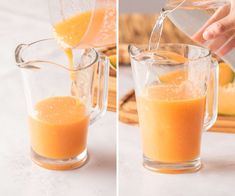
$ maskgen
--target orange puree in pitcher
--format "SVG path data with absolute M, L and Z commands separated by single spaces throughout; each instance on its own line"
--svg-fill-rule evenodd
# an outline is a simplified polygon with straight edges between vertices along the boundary
M 151 160 L 167 163 L 174 163 L 187 161 L 191 161 L 199 157 L 200 151 L 201 134 L 203 126 L 205 109 L 206 97 L 194 86 L 188 81 L 184 81 L 184 73 L 181 70 L 181 73 L 174 72 L 171 74 L 164 75 L 162 79 L 168 83 L 151 86 L 147 87 L 142 95 L 137 98 L 139 120 L 142 134 L 144 155 Z M 180 82 L 175 78 L 179 76 L 183 76 Z M 178 81 L 176 86 L 169 82 Z
M 56 37 L 57 38 L 70 47 L 74 47 L 79 44 L 82 38 L 86 32 L 88 28 L 90 21 L 90 20 L 92 16 L 92 12 L 85 12 L 78 15 L 73 16 L 58 23 L 54 26 L 54 30 Z
M 36 104 L 35 108 L 36 114 L 29 117 L 31 135 L 32 147 L 35 152 L 42 156 L 53 159 L 66 159 L 74 157 L 78 155 L 83 152 L 86 148 L 86 140 L 89 121 L 89 117 L 86 111 L 85 105 L 77 99 L 73 97 L 66 96 L 64 97 L 53 97 L 43 100 Z
M 99 9 L 95 9 L 93 13 L 90 11 L 83 12 L 71 17 L 64 20 L 54 25 L 54 30 L 56 38 L 64 44 L 71 48 L 78 46 L 82 48 L 84 43 L 86 48 L 88 44 L 89 47 L 102 46 L 116 42 L 115 41 L 116 35 L 114 29 L 116 25 L 111 25 L 111 21 L 115 21 L 115 9 L 111 8 L 101 8 Z M 109 19 L 108 20 L 110 23 L 105 26 L 105 30 L 109 37 L 105 42 L 102 39 L 102 35 L 101 28 L 104 23 L 105 19 L 105 15 L 107 12 L 114 13 L 109 15 Z M 94 17 L 93 21 L 91 19 Z

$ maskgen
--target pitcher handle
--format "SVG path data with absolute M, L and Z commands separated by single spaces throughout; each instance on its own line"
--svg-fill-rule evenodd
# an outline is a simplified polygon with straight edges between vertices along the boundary
M 98 63 L 98 77 L 97 84 L 98 82 L 97 88 L 96 104 L 94 107 L 92 112 L 91 113 L 90 124 L 92 124 L 98 120 L 99 118 L 103 116 L 107 109 L 108 101 L 108 90 L 109 72 L 109 58 L 104 55 L 100 54 L 99 57 L 100 57 Z M 93 97 L 95 97 L 94 95 Z
M 218 107 L 218 66 L 219 68 L 218 63 L 216 60 L 212 60 L 212 67 L 209 81 L 209 85 L 206 102 L 207 107 L 206 108 L 206 114 L 204 122 L 204 130 L 207 130 L 211 128 L 216 121 L 217 117 Z M 213 107 L 210 107 L 210 103 L 211 105 Z M 212 109 L 211 110 L 211 111 L 208 110 Z

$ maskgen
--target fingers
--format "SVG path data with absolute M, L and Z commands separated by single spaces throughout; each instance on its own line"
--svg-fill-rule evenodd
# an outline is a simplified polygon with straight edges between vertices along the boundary
M 206 41 L 203 37 L 203 32 L 204 34 L 205 29 L 213 23 L 225 17 L 229 14 L 230 10 L 230 5 L 226 5 L 222 7 L 216 10 L 216 11 L 213 15 L 201 28 L 197 33 L 196 31 L 196 34 L 192 37 L 193 39 L 194 40 L 198 42 L 203 43 Z
M 212 50 L 212 51 L 216 53 L 221 47 L 229 41 L 234 34 L 234 31 L 229 31 L 231 32 L 228 32 L 221 36 L 215 39 L 209 41 L 209 45 L 206 46 Z
M 232 17 L 232 15 L 230 15 L 220 20 L 215 22 L 208 27 L 206 29 L 203 34 L 203 38 L 206 40 L 209 40 L 214 39 L 220 36 L 233 29 L 235 29 L 235 17 Z
M 231 50 L 235 48 L 235 36 L 233 36 L 219 51 L 216 53 L 220 56 L 223 56 L 230 52 Z

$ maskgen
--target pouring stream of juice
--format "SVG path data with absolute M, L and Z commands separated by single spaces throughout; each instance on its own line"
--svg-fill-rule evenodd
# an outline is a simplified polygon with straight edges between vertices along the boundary
M 63 20 L 60 22 L 54 25 L 54 34 L 57 40 L 64 50 L 68 60 L 70 70 L 72 70 L 78 65 L 74 65 L 72 48 L 79 46 L 85 35 L 88 42 L 92 42 L 95 36 L 95 32 L 88 32 L 87 34 L 87 30 L 94 31 L 94 29 L 89 29 L 90 22 L 92 17 L 92 11 L 87 11 L 71 17 Z M 97 32 L 102 23 L 105 13 L 107 10 L 100 8 L 95 11 L 96 20 L 96 24 L 93 24 L 93 26 L 97 26 Z M 72 83 L 71 86 L 71 95 L 77 97 L 79 93 L 78 91 L 76 79 L 76 74 L 74 71 L 70 71 L 70 78 Z
M 80 12 L 65 19 L 66 6 L 65 8 L 62 2 L 60 5 L 60 21 L 54 24 L 54 35 L 56 39 L 65 52 L 68 59 L 69 66 L 70 72 L 70 76 L 72 83 L 71 88 L 71 92 L 72 96 L 78 96 L 78 93 L 76 79 L 76 72 L 71 70 L 77 67 L 74 63 L 72 48 L 76 48 L 78 52 L 82 48 L 100 47 L 108 45 L 115 43 L 116 37 L 116 29 L 115 31 L 116 23 L 116 17 L 115 0 L 108 0 L 105 4 L 101 4 L 104 2 L 97 0 L 95 5 L 96 7 L 83 12 Z M 88 5 L 89 3 L 88 1 L 83 5 Z
M 79 14 L 64 20 L 54 25 L 54 34 L 56 39 L 62 47 L 67 57 L 68 61 L 68 66 L 71 71 L 70 70 L 71 88 L 71 95 L 74 96 L 78 97 L 78 91 L 76 79 L 76 72 L 72 71 L 75 67 L 73 60 L 73 55 L 72 48 L 78 45 L 84 35 L 85 34 L 88 27 L 91 16 L 91 12 L 86 12 Z
M 72 49 L 69 48 L 65 48 L 64 50 L 68 60 L 70 72 L 70 79 L 72 83 L 71 84 L 71 95 L 77 97 L 78 97 L 79 93 L 78 95 L 78 91 L 76 79 L 76 73 L 73 71 L 72 71 L 74 68 L 75 67 L 73 61 L 73 56 Z

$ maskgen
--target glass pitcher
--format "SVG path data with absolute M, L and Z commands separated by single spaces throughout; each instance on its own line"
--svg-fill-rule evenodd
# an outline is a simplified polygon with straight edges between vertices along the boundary
M 229 3 L 229 1 L 227 0 L 186 0 L 183 4 L 183 5 L 173 12 L 168 15 L 170 19 L 176 26 L 190 37 L 192 37 L 197 32 L 198 32 L 215 11 L 216 9 Z M 234 49 L 222 57 L 221 58 L 230 65 L 230 66 L 235 72 L 235 51 Z M 166 7 L 165 5 L 165 10 L 174 8 L 174 7 L 180 3 L 178 2 L 182 2 L 182 0 L 167 0 Z M 214 53 L 219 54 L 220 49 L 228 42 L 226 40 L 226 43 L 221 44 L 221 47 L 215 51 L 213 51 Z M 212 41 L 208 41 L 203 44 L 203 45 L 208 46 L 211 42 Z
M 87 137 L 88 127 L 92 124 L 104 114 L 107 108 L 108 83 L 109 69 L 109 63 L 108 58 L 99 54 L 93 49 L 85 49 L 83 50 L 73 49 L 74 57 L 74 69 L 70 69 L 68 65 L 67 58 L 63 50 L 59 48 L 57 42 L 53 39 L 45 39 L 29 44 L 22 44 L 17 47 L 15 53 L 16 62 L 21 71 L 27 104 L 30 134 L 31 144 L 31 157 L 34 162 L 41 166 L 49 169 L 64 170 L 76 168 L 81 166 L 87 161 Z M 71 75 L 76 82 L 76 97 L 71 91 Z M 96 100 L 96 105 L 94 106 L 94 100 Z
M 116 40 L 116 0 L 48 0 L 49 4 L 49 8 L 50 14 L 55 36 L 65 48 L 72 48 L 77 47 L 81 48 L 100 47 L 115 44 Z
M 143 151 L 143 165 L 148 169 L 155 171 L 167 173 L 180 173 L 197 171 L 201 166 L 200 153 L 202 130 L 208 130 L 214 123 L 217 116 L 218 71 L 218 63 L 212 59 L 210 52 L 204 48 L 191 45 L 181 44 L 161 44 L 157 50 L 147 51 L 147 46 L 142 48 L 138 48 L 134 46 L 129 46 L 129 51 L 131 58 L 131 65 L 135 86 L 135 90 Z

